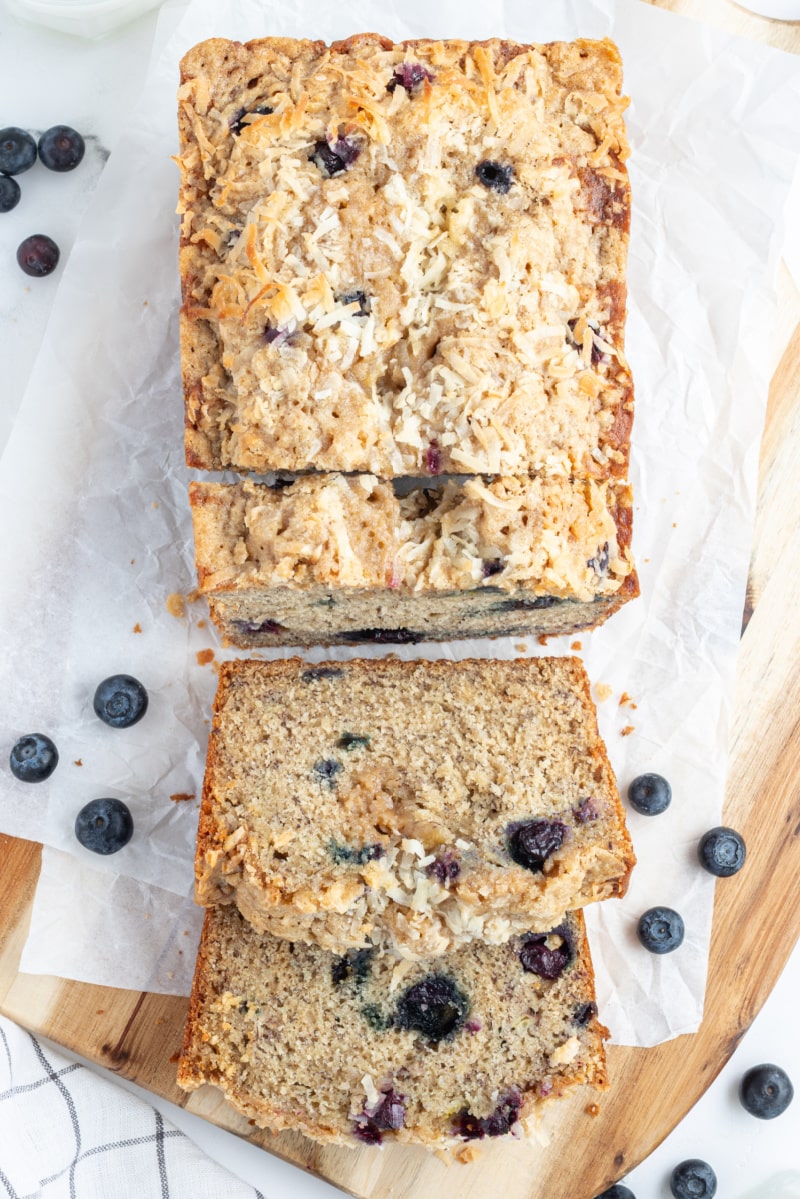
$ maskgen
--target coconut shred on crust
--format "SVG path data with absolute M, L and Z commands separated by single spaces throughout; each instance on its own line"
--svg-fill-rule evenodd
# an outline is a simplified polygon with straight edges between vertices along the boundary
M 182 336 L 187 461 L 200 468 L 369 471 L 381 476 L 491 473 L 620 478 L 626 473 L 632 410 L 631 380 L 623 349 L 629 203 L 620 56 L 609 40 L 522 46 L 508 42 L 417 41 L 396 45 L 373 34 L 337 44 L 269 38 L 244 44 L 213 38 L 183 58 L 180 94 Z

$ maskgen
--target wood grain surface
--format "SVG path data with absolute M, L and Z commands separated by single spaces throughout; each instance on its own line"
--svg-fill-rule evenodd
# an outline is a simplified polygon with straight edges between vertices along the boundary
M 256 1129 L 229 1109 L 210 1087 L 186 1097 L 175 1085 L 175 1062 L 180 1045 L 187 1000 L 104 988 L 17 973 L 39 867 L 40 846 L 0 836 L 0 1010 L 10 1018 L 365 1199 L 424 1197 L 469 1199 L 502 1193 L 505 1199 L 551 1199 L 568 1193 L 570 1199 L 590 1199 L 643 1160 L 687 1113 L 721 1069 L 767 997 L 800 934 L 800 905 L 785 900 L 800 893 L 800 574 L 800 299 L 785 270 L 780 280 L 779 359 L 772 382 L 762 451 L 757 519 L 740 656 L 724 821 L 742 830 L 748 846 L 748 866 L 740 875 L 717 884 L 705 1017 L 699 1032 L 648 1050 L 612 1046 L 609 1052 L 610 1092 L 600 1099 L 598 1115 L 586 1111 L 596 1095 L 580 1091 L 551 1111 L 544 1124 L 550 1143 L 482 1144 L 480 1158 L 469 1166 L 449 1164 L 424 1151 L 389 1145 L 384 1151 L 323 1148 L 296 1134 L 273 1135 Z M 758 18 L 722 0 L 661 0 L 658 6 L 698 17 L 741 34 L 800 53 L 800 26 Z

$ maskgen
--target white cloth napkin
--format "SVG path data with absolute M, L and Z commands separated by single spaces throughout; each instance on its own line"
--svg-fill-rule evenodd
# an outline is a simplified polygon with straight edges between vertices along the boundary
M 74 1063 L 0 1015 L 0 1195 L 13 1199 L 219 1199 L 264 1199 L 263 1195 L 219 1166 L 152 1107 L 78 1063 Z

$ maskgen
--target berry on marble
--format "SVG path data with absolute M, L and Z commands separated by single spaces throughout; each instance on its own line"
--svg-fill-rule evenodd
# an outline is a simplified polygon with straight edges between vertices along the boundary
M 784 1070 L 778 1066 L 770 1063 L 765 1063 L 749 1069 L 743 1076 L 740 1084 L 739 1095 L 741 1103 L 750 1114 L 760 1119 L 772 1119 L 782 1114 L 792 1102 L 794 1094 L 793 1084 Z
M 37 153 L 36 141 L 29 133 L 18 127 L 6 127 L 0 130 L 0 172 L 7 175 L 15 175 L 23 173 L 32 167 L 36 161 Z
M 18 264 L 25 273 L 32 277 L 43 277 L 52 273 L 58 264 L 60 256 L 60 252 L 56 243 L 49 237 L 43 234 L 34 234 L 23 240 L 17 248 L 16 256 Z
M 676 1166 L 672 1172 L 670 1180 L 670 1187 L 674 1199 L 712 1199 L 717 1190 L 717 1177 L 709 1164 L 699 1159 L 688 1159 Z
M 85 143 L 80 133 L 67 125 L 56 125 L 41 135 L 38 144 L 38 154 L 42 163 L 47 169 L 58 172 L 67 172 L 77 167 L 84 157 Z
M 11 211 L 18 204 L 21 194 L 21 189 L 15 179 L 8 175 L 0 174 L 0 213 L 5 213 Z

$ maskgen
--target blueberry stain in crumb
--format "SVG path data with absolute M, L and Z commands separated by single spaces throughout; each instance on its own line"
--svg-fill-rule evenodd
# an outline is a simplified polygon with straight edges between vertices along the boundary
M 682 1162 L 673 1169 L 670 1179 L 670 1188 L 674 1199 L 711 1199 L 717 1193 L 717 1178 L 711 1166 L 706 1162 L 699 1159 L 689 1159 Z
M 627 794 L 629 803 L 638 813 L 649 816 L 661 814 L 669 807 L 672 797 L 672 791 L 669 782 L 662 776 L 656 773 L 645 773 L 633 779 L 629 785 Z
M 518 1091 L 512 1090 L 498 1105 L 488 1117 L 475 1117 L 468 1110 L 459 1114 L 455 1121 L 453 1129 L 455 1134 L 469 1140 L 506 1135 L 518 1120 L 521 1098 Z
M 485 160 L 478 164 L 476 171 L 477 177 L 483 186 L 500 194 L 507 194 L 511 187 L 514 176 L 513 167 L 489 160 Z
M 244 620 L 234 620 L 232 623 L 239 633 L 250 635 L 265 633 L 276 634 L 284 631 L 284 627 L 270 618 L 261 622 L 248 621 Z
M 348 732 L 344 732 L 339 738 L 336 743 L 336 747 L 348 752 L 352 752 L 358 749 L 367 748 L 370 743 L 370 737 L 367 735 L 356 734 Z
M 56 746 L 50 738 L 40 733 L 31 733 L 18 739 L 11 751 L 9 761 L 11 772 L 20 781 L 31 783 L 41 782 L 50 777 L 58 764 L 59 756 Z
M 482 564 L 482 578 L 487 578 L 492 577 L 503 571 L 505 563 L 500 559 L 494 559 L 492 560 L 484 560 Z
M 698 845 L 698 859 L 705 870 L 719 878 L 729 877 L 739 872 L 745 863 L 746 855 L 746 846 L 743 838 L 736 830 L 719 825 L 705 833 Z
M 17 181 L 8 175 L 0 174 L 0 213 L 5 213 L 14 209 L 18 203 L 21 195 L 21 190 Z
M 763 1063 L 748 1070 L 741 1079 L 739 1090 L 740 1101 L 747 1112 L 760 1119 L 773 1119 L 783 1114 L 793 1100 L 794 1094 L 793 1084 L 785 1071 L 775 1064 Z
M 343 669 L 338 667 L 324 666 L 310 668 L 302 672 L 300 677 L 302 682 L 307 683 L 328 679 L 338 678 L 345 673 Z
M 90 801 L 79 812 L 75 821 L 75 835 L 80 844 L 93 852 L 104 855 L 108 855 L 120 851 L 132 838 L 134 825 L 130 810 L 123 801 L 113 798 L 101 798 Z
M 344 293 L 335 297 L 339 304 L 346 305 L 358 304 L 358 311 L 354 313 L 355 316 L 360 317 L 368 316 L 371 310 L 371 298 L 362 290 L 356 290 Z
M 427 79 L 430 83 L 434 81 L 435 76 L 419 63 L 405 62 L 395 68 L 392 77 L 387 85 L 387 90 L 393 93 L 398 86 L 403 87 L 409 96 Z
M 345 171 L 359 156 L 361 151 L 359 145 L 346 136 L 339 138 L 332 142 L 321 140 L 316 143 L 310 159 L 326 177 L 332 177 Z
M 329 855 L 336 865 L 365 865 L 369 862 L 381 858 L 385 852 L 383 846 L 379 844 L 371 844 L 357 848 L 341 844 L 331 839 L 327 847 Z
M 337 776 L 343 769 L 343 764 L 339 761 L 335 759 L 321 759 L 314 764 L 312 768 L 312 772 L 319 781 L 328 785 L 331 789 L 335 788 Z
M 243 130 L 252 122 L 245 121 L 245 117 L 249 115 L 269 115 L 273 113 L 273 108 L 267 105 L 262 105 L 251 109 L 241 108 L 230 122 L 229 126 L 234 136 L 239 136 Z
M 349 979 L 357 984 L 363 984 L 369 976 L 374 952 L 372 948 L 348 950 L 346 954 L 334 960 L 331 971 L 332 982 L 338 985 Z
M 507 829 L 509 853 L 512 859 L 519 865 L 535 873 L 542 871 L 546 860 L 562 846 L 568 827 L 560 820 L 538 819 L 509 825 Z
M 672 909 L 664 906 L 657 906 L 648 910 L 640 917 L 637 928 L 638 937 L 644 948 L 655 954 L 662 955 L 673 951 L 680 947 L 684 938 L 684 922 L 680 915 Z
M 119 674 L 108 677 L 99 684 L 95 692 L 93 703 L 95 714 L 105 723 L 114 728 L 128 728 L 139 722 L 146 713 L 148 706 L 148 694 L 141 682 L 132 676 L 125 674 Z
M 47 169 L 58 172 L 70 171 L 77 167 L 83 159 L 85 151 L 85 142 L 80 133 L 67 125 L 58 125 L 50 128 L 39 137 L 38 148 L 39 159 Z
M 433 878 L 443 886 L 459 877 L 461 867 L 457 856 L 453 850 L 443 850 L 426 868 L 426 874 Z
M 599 548 L 597 554 L 592 558 L 587 561 L 587 567 L 593 570 L 597 575 L 602 576 L 606 574 L 609 563 L 609 543 L 605 542 L 603 546 Z
M 587 1025 L 592 1019 L 598 1015 L 598 1009 L 596 1003 L 592 1002 L 579 1005 L 575 1010 L 573 1016 L 573 1022 L 582 1027 Z
M 32 277 L 44 277 L 52 273 L 57 267 L 60 257 L 60 252 L 56 243 L 49 236 L 42 234 L 34 234 L 23 240 L 18 247 L 16 254 L 17 262 L 23 272 Z
M 36 141 L 28 132 L 18 127 L 6 127 L 0 130 L 0 172 L 7 175 L 15 175 L 23 173 L 33 166 L 37 157 Z
M 396 1012 L 396 1027 L 416 1032 L 429 1041 L 435 1043 L 456 1033 L 465 1022 L 469 1009 L 469 1001 L 452 978 L 443 974 L 430 974 L 403 992 L 398 1001 Z
M 382 1131 L 396 1130 L 403 1127 L 405 1122 L 405 1107 L 406 1097 L 389 1086 L 386 1090 L 382 1091 L 380 1099 L 376 1105 L 367 1105 L 361 1114 L 354 1119 L 353 1136 L 367 1144 L 382 1144 Z
M 384 629 L 376 628 L 345 631 L 338 636 L 341 641 L 350 641 L 358 643 L 365 642 L 374 642 L 378 644 L 408 644 L 415 643 L 422 639 L 423 634 L 404 628 Z
M 526 935 L 518 955 L 524 971 L 549 980 L 556 980 L 570 964 L 574 957 L 574 947 L 570 936 L 565 926 L 561 926 L 548 933 Z M 560 940 L 560 944 L 548 945 L 547 941 Z

